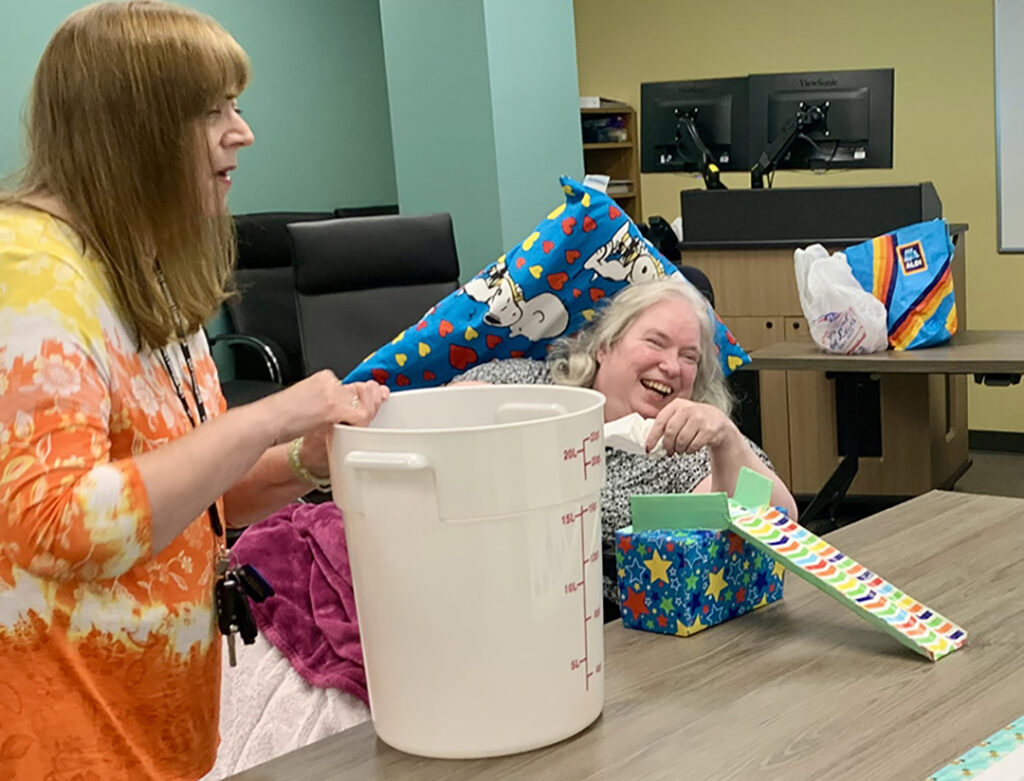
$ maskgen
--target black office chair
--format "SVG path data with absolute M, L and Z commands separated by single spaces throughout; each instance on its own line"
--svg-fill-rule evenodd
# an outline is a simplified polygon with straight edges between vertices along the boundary
M 222 389 L 230 407 L 257 400 L 305 376 L 298 331 L 290 241 L 286 228 L 287 223 L 331 218 L 332 212 L 269 212 L 236 215 L 235 222 L 238 244 L 238 260 L 235 278 L 238 294 L 226 302 L 230 332 L 211 337 L 211 344 L 226 344 L 231 347 L 236 379 L 223 381 Z
M 334 217 L 343 218 L 395 215 L 399 213 L 399 208 L 397 204 L 384 204 L 365 206 L 336 208 L 334 212 Z
M 705 274 L 699 268 L 681 264 L 682 256 L 678 246 L 679 240 L 669 223 L 659 216 L 652 216 L 648 223 L 642 223 L 637 226 L 644 237 L 648 239 L 665 258 L 674 263 L 680 271 L 707 299 L 713 307 L 715 303 L 713 287 Z
M 459 268 L 451 219 L 448 213 L 418 216 L 405 215 L 349 218 L 291 224 L 287 227 L 292 241 L 296 296 L 303 363 L 309 373 L 328 367 L 342 378 L 365 358 L 423 315 L 425 311 L 459 287 Z

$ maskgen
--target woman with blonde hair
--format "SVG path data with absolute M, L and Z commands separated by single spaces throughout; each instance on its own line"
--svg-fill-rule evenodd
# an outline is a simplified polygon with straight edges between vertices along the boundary
M 216 614 L 215 588 L 225 608 L 227 559 L 223 527 L 252 523 L 310 490 L 327 472 L 326 433 L 334 422 L 366 424 L 388 395 L 376 382 L 342 386 L 330 372 L 322 372 L 259 402 L 227 411 L 202 327 L 226 297 L 233 264 L 234 235 L 225 203 L 239 151 L 254 139 L 236 103 L 249 78 L 249 60 L 235 40 L 209 17 L 160 2 L 98 3 L 74 13 L 55 32 L 39 62 L 29 103 L 29 158 L 20 186 L 0 199 L 0 777 L 198 779 L 213 765 L 216 753 L 221 657 L 219 622 L 238 626 L 229 610 Z
M 513 359 L 481 364 L 457 378 L 456 382 L 525 383 L 551 383 L 593 388 L 605 394 L 605 422 L 610 422 L 635 413 L 647 420 L 646 451 L 665 455 L 662 459 L 611 448 L 606 449 L 606 481 L 601 493 L 601 513 L 605 555 L 605 620 L 618 617 L 614 549 L 615 531 L 630 523 L 629 496 L 638 494 L 722 491 L 733 494 L 740 468 L 745 466 L 772 478 L 772 501 L 796 516 L 796 503 L 764 453 L 741 433 L 730 417 L 732 403 L 714 343 L 714 327 L 707 302 L 691 284 L 676 276 L 632 284 L 617 293 L 579 334 L 555 342 L 546 360 Z

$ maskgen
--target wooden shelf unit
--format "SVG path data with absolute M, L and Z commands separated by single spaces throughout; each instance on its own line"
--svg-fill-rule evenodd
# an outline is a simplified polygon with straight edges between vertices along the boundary
M 609 107 L 580 109 L 582 134 L 582 121 L 589 117 L 622 117 L 628 140 L 619 142 L 583 143 L 585 174 L 604 174 L 615 180 L 629 180 L 633 185 L 627 192 L 609 192 L 609 196 L 618 203 L 634 222 L 642 222 L 642 209 L 640 188 L 639 141 L 636 111 L 630 106 Z

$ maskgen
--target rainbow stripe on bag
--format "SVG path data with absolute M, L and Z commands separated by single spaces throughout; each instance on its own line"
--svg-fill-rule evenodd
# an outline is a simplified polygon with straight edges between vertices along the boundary
M 872 239 L 873 273 L 873 285 L 872 294 L 888 308 L 892 299 L 896 280 L 894 261 L 895 257 L 895 236 L 889 234 Z
M 953 284 L 951 267 L 947 259 L 941 272 L 901 316 L 889 325 L 889 342 L 893 349 L 900 350 L 907 349 L 939 308 L 947 299 L 953 297 Z M 950 304 L 947 316 L 947 323 L 952 322 L 951 333 L 955 332 L 957 324 L 955 298 Z M 946 330 L 950 330 L 949 325 L 945 325 Z

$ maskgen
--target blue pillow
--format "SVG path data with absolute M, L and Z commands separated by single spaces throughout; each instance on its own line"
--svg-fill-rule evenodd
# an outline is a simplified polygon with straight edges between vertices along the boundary
M 431 309 L 422 318 L 368 357 L 345 378 L 345 383 L 373 379 L 394 389 L 428 387 L 443 384 L 475 365 L 495 359 L 522 357 L 544 359 L 551 340 L 576 332 L 593 319 L 598 303 L 632 282 L 682 274 L 648 242 L 621 208 L 608 196 L 564 176 L 560 179 L 567 201 L 549 214 L 529 236 Z M 709 305 L 709 311 L 716 325 L 715 340 L 725 375 L 751 360 Z

